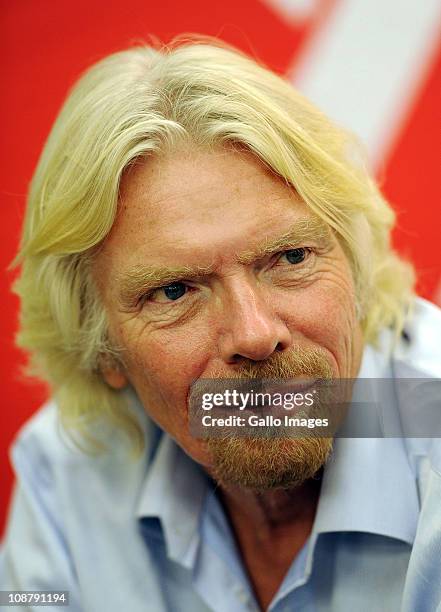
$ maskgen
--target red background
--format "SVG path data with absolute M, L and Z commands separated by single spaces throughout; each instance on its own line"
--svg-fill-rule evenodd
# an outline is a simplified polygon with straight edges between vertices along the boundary
M 193 0 L 182 2 L 163 0 L 155 5 L 139 0 L 76 1 L 29 0 L 2 5 L 0 47 L 2 59 L 1 134 L 1 221 L 0 266 L 6 269 L 17 249 L 27 188 L 44 141 L 68 89 L 84 69 L 103 56 L 154 35 L 165 41 L 182 32 L 197 32 L 218 36 L 262 60 L 279 73 L 293 68 L 306 40 L 317 29 L 338 0 L 322 0 L 320 13 L 298 22 L 283 19 L 269 5 L 257 0 L 225 0 L 220 4 Z M 441 188 L 438 174 L 439 134 L 439 115 L 441 84 L 441 47 L 425 69 L 425 77 L 388 157 L 382 160 L 380 178 L 384 190 L 399 213 L 399 222 L 395 237 L 396 246 L 416 262 L 420 276 L 419 293 L 434 300 L 441 270 L 439 241 Z M 4 522 L 13 477 L 7 454 L 7 450 L 17 429 L 45 399 L 45 388 L 24 381 L 19 373 L 23 358 L 13 345 L 18 304 L 9 288 L 14 275 L 8 272 L 2 279 L 0 288 L 2 304 L 0 357 L 3 380 L 0 449 L 0 532 Z

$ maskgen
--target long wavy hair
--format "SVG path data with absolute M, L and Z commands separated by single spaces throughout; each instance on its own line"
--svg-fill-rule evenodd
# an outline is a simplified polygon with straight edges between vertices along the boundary
M 101 374 L 103 363 L 118 363 L 118 350 L 108 340 L 106 316 L 90 274 L 94 253 L 109 232 L 116 216 L 121 175 L 134 161 L 189 142 L 198 148 L 231 144 L 246 148 L 297 191 L 307 205 L 333 229 L 351 264 L 356 289 L 358 310 L 366 342 L 375 342 L 380 328 L 390 326 L 399 334 L 412 301 L 414 278 L 412 267 L 398 257 L 391 247 L 390 233 L 395 221 L 394 213 L 367 172 L 355 137 L 333 124 L 285 80 L 238 51 L 217 40 L 194 37 L 176 40 L 166 47 L 140 46 L 110 55 L 90 68 L 75 85 L 61 110 L 46 143 L 31 184 L 21 244 L 14 265 L 21 264 L 21 272 L 13 288 L 21 300 L 20 327 L 16 343 L 29 353 L 29 372 L 48 381 L 57 402 L 62 423 L 68 431 L 80 433 L 89 451 L 103 448 L 91 434 L 91 425 L 101 419 L 127 434 L 136 457 L 142 451 L 144 437 L 138 420 L 129 407 L 124 393 L 108 387 Z

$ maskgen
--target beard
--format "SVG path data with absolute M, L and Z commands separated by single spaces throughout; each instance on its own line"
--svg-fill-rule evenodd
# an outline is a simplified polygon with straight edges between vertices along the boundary
M 314 438 L 237 438 L 212 438 L 207 441 L 207 446 L 210 452 L 213 462 L 210 472 L 212 477 L 221 485 L 225 487 L 233 485 L 259 492 L 278 489 L 292 489 L 300 486 L 309 479 L 314 477 L 327 460 L 332 450 L 333 439 L 328 437 Z
M 314 477 L 326 462 L 332 452 L 333 438 L 312 436 L 294 438 L 282 434 L 280 428 L 267 426 L 264 437 L 252 435 L 242 436 L 228 434 L 205 438 L 205 443 L 211 459 L 211 464 L 208 470 L 211 475 L 222 486 L 234 485 L 258 492 L 279 489 L 292 489 L 300 486 L 309 479 Z M 228 373 L 228 379 L 252 380 L 261 379 L 330 379 L 332 375 L 332 370 L 322 351 L 318 349 L 307 350 L 298 348 L 287 353 L 278 353 L 265 362 L 248 362 L 232 374 Z M 220 371 L 213 375 L 214 379 L 223 378 Z

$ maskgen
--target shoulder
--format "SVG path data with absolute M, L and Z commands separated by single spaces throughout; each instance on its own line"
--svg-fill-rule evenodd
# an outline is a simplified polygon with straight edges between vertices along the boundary
M 376 372 L 373 376 L 379 378 L 379 385 L 383 378 L 393 378 L 393 394 L 399 413 L 398 422 L 392 416 L 385 421 L 393 428 L 399 427 L 406 432 L 404 443 L 409 462 L 419 482 L 421 495 L 423 495 L 429 471 L 441 474 L 441 423 L 439 415 L 439 397 L 441 397 L 441 308 L 418 296 L 414 301 L 412 312 L 406 323 L 402 335 L 395 341 L 393 331 L 388 328 L 382 329 L 377 347 L 367 346 L 366 355 L 375 366 L 369 372 Z M 384 403 L 385 409 L 389 410 L 391 403 Z
M 16 475 L 16 482 L 0 556 L 0 581 L 12 590 L 37 589 L 53 590 L 64 584 L 69 591 L 72 610 L 99 609 L 103 604 L 103 585 L 121 583 L 122 600 L 135 579 L 144 586 L 136 597 L 145 599 L 149 591 L 154 591 L 154 568 L 145 555 L 145 544 L 139 536 L 139 527 L 136 516 L 140 493 L 148 470 L 151 433 L 159 430 L 146 418 L 146 452 L 138 459 L 132 459 L 126 449 L 118 448 L 118 435 L 109 439 L 110 451 L 99 455 L 87 454 L 75 446 L 64 432 L 59 420 L 57 405 L 50 401 L 36 412 L 18 432 L 11 449 L 11 457 Z M 109 599 L 116 609 L 122 609 L 111 592 Z
M 33 475 L 38 475 L 39 480 L 49 481 L 53 475 L 53 466 L 60 466 L 69 460 L 70 455 L 73 459 L 77 453 L 76 448 L 70 446 L 68 439 L 64 437 L 58 418 L 56 403 L 50 400 L 34 413 L 22 426 L 14 438 L 10 451 L 11 458 L 17 477 L 24 480 L 31 480 Z
M 417 466 L 417 472 L 419 476 L 420 498 L 427 501 L 428 490 L 433 490 L 429 498 L 433 499 L 433 492 L 436 488 L 437 505 L 441 504 L 441 426 L 439 414 L 439 399 L 441 395 L 441 308 L 421 298 L 417 298 L 411 318 L 405 325 L 404 336 L 398 344 L 393 354 L 392 362 L 397 384 L 402 386 L 403 403 L 413 417 L 410 421 L 410 432 L 414 431 L 414 437 L 407 437 L 406 442 L 410 463 Z M 408 382 L 403 383 L 403 379 L 413 379 Z M 412 412 L 412 406 L 418 410 Z
M 124 445 L 120 436 L 109 437 L 109 451 L 98 454 L 88 453 L 75 444 L 72 439 L 64 430 L 59 419 L 57 404 L 53 401 L 49 401 L 38 410 L 21 428 L 17 433 L 10 449 L 10 456 L 17 479 L 23 486 L 31 488 L 44 487 L 44 492 L 62 498 L 68 497 L 74 492 L 87 494 L 87 489 L 93 490 L 99 482 L 100 493 L 110 501 L 123 494 L 135 497 L 146 471 L 146 459 L 149 455 L 149 449 L 153 443 L 156 428 L 146 415 L 143 425 L 145 436 L 146 450 L 139 459 L 131 459 L 128 450 L 128 445 Z
M 416 298 L 412 314 L 405 326 L 403 336 L 395 349 L 393 357 L 399 366 L 407 366 L 411 369 L 418 371 L 423 375 L 429 377 L 441 378 L 441 309 L 434 304 L 421 298 Z

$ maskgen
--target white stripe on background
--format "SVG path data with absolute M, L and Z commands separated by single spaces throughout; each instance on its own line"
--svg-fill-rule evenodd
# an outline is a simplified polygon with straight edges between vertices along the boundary
M 264 0 L 264 2 L 272 8 L 289 22 L 292 21 L 302 21 L 310 17 L 316 10 L 321 0 Z
M 335 8 L 316 36 L 312 37 L 300 57 L 292 79 L 297 87 L 337 122 L 357 133 L 366 145 L 373 167 L 377 166 L 388 152 L 430 66 L 430 59 L 439 41 L 441 6 L 440 0 L 338 0 Z

